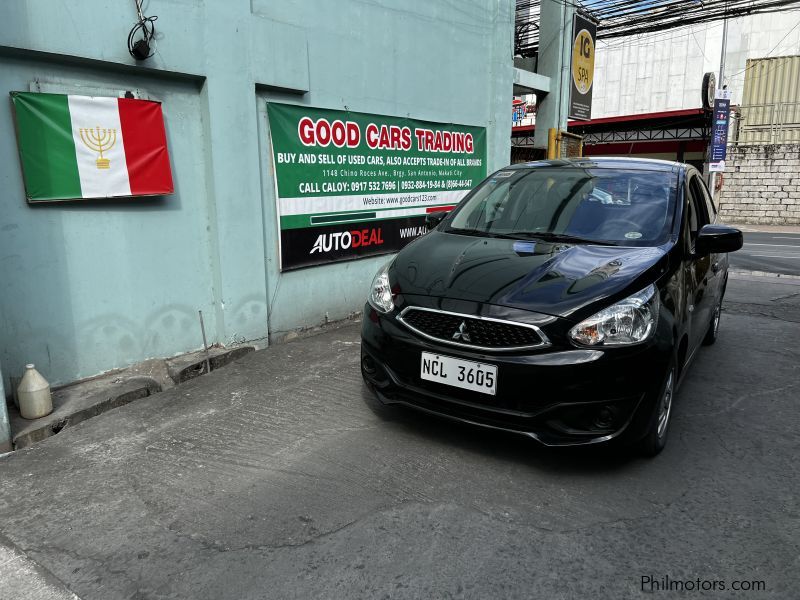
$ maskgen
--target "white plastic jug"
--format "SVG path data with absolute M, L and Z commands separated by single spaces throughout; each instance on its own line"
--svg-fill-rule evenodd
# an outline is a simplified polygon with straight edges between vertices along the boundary
M 28 364 L 18 387 L 17 392 L 21 417 L 28 419 L 36 419 L 50 414 L 53 411 L 50 385 L 44 378 L 35 368 L 33 364 Z

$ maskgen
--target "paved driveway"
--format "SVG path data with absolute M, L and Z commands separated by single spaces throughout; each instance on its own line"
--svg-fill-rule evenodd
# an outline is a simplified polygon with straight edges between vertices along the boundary
M 550 451 L 524 439 L 487 432 L 399 410 L 381 410 L 363 392 L 358 371 L 358 328 L 353 326 L 249 355 L 232 365 L 174 389 L 109 412 L 0 461 L 0 530 L 9 544 L 84 599 L 135 598 L 247 599 L 254 598 L 700 598 L 700 592 L 642 592 L 642 581 L 717 587 L 702 597 L 791 598 L 800 588 L 799 390 L 800 286 L 733 279 L 718 345 L 701 350 L 678 396 L 669 446 L 655 461 L 590 450 Z M 766 591 L 746 594 L 730 591 L 735 580 L 748 582 Z

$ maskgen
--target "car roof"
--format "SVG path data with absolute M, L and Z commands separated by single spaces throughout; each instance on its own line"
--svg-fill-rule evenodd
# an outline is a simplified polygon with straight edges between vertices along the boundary
M 514 164 L 505 169 L 523 169 L 571 167 L 586 168 L 619 169 L 637 169 L 653 171 L 676 172 L 686 169 L 689 165 L 677 162 L 662 160 L 631 157 L 581 157 L 567 159 L 545 160 Z

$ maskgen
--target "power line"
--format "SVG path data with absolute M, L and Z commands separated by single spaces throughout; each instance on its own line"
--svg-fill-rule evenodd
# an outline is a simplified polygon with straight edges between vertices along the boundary
M 800 0 L 646 0 L 584 0 L 574 2 L 570 0 L 557 0 L 561 4 L 572 5 L 598 23 L 598 40 L 626 37 L 658 32 L 698 24 L 769 12 L 800 9 Z M 539 36 L 540 0 L 516 0 L 515 54 L 526 56 L 535 56 L 538 50 Z
M 692 31 L 691 34 L 694 41 L 698 48 L 702 54 L 706 61 L 711 61 L 705 53 L 704 50 L 700 45 L 698 41 L 694 31 Z
M 672 29 L 661 32 L 647 33 L 628 37 L 618 38 L 614 38 L 611 40 L 601 40 L 603 49 L 615 49 L 628 46 L 633 47 L 640 47 L 663 41 L 670 42 L 696 35 L 698 33 L 705 33 L 715 28 L 722 26 L 722 23 L 714 23 L 703 27 L 699 29 L 693 29 L 689 32 L 678 35 L 675 33 L 680 33 L 680 29 Z
M 800 21 L 798 21 L 786 34 L 765 56 L 759 58 L 766 58 L 770 56 L 783 42 L 792 32 L 800 26 Z M 754 62 L 751 66 L 747 67 L 736 73 L 727 78 L 729 81 L 741 74 L 753 68 L 759 64 L 758 62 Z M 775 65 L 773 65 L 763 74 L 765 74 L 775 68 Z

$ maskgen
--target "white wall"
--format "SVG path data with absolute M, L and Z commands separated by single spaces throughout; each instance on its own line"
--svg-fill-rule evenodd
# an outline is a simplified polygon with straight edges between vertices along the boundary
M 742 146 L 729 149 L 723 190 L 719 197 L 718 204 L 722 222 L 779 225 L 800 225 L 800 145 L 793 144 L 770 146 Z
M 723 26 L 722 22 L 714 22 L 640 36 L 634 36 L 597 42 L 597 48 L 593 100 L 593 118 L 674 110 L 699 107 L 701 103 L 701 89 L 703 73 L 710 71 L 719 72 Z M 740 103 L 744 83 L 746 59 L 800 54 L 800 26 L 795 27 L 800 21 L 800 11 L 785 12 L 757 15 L 729 20 L 728 39 L 726 56 L 725 81 L 732 93 L 732 103 Z

